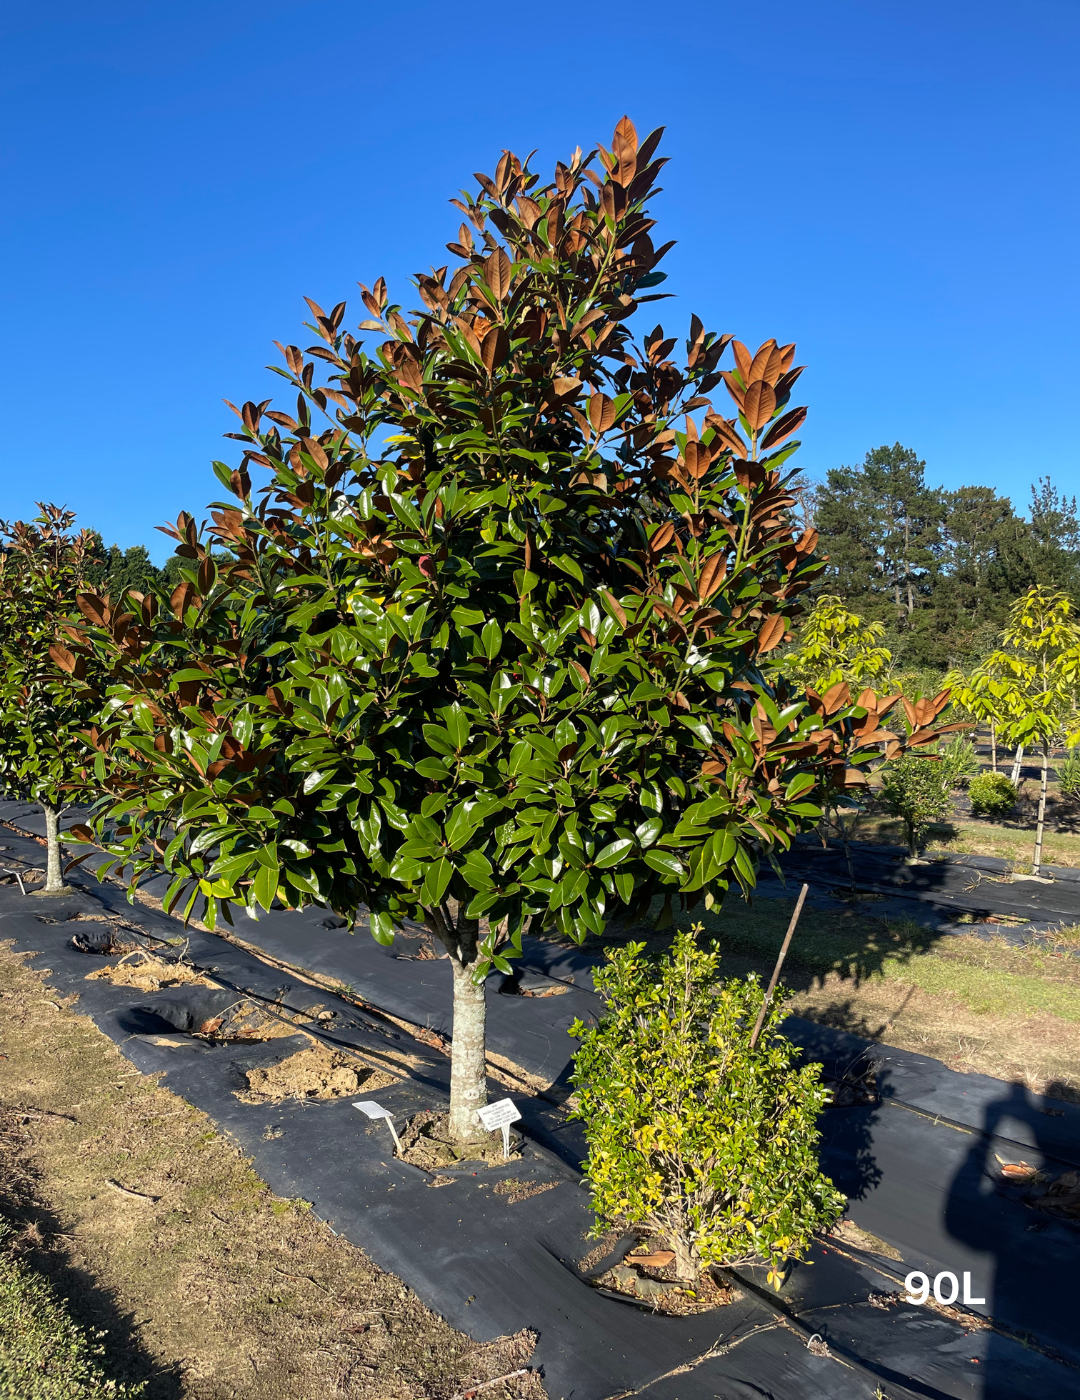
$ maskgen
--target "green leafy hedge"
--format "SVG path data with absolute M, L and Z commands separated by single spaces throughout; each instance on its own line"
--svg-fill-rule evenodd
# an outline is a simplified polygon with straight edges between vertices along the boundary
M 597 1235 L 613 1225 L 640 1225 L 666 1238 L 681 1277 L 689 1278 L 710 1264 L 767 1262 L 770 1282 L 779 1288 L 785 1261 L 803 1255 L 814 1233 L 839 1218 L 846 1199 L 818 1169 L 816 1118 L 829 1099 L 816 1064 L 797 1067 L 798 1051 L 777 1029 L 784 1015 L 782 996 L 772 1000 L 755 1050 L 748 1045 L 764 994 L 756 978 L 718 980 L 718 950 L 702 951 L 693 932 L 682 931 L 665 958 L 648 958 L 640 942 L 608 954 L 610 964 L 596 975 L 597 988 L 607 1000 L 607 1012 L 593 1029 L 578 1021 L 570 1030 L 582 1042 L 575 1058 L 576 1117 L 584 1122 Z
M 975 778 L 970 782 L 969 791 L 973 815 L 979 816 L 1002 817 L 1014 808 L 1018 796 L 1017 787 L 1001 773 L 988 773 Z

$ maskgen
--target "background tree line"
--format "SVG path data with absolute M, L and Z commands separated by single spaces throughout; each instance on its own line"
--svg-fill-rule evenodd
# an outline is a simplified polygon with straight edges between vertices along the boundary
M 884 626 L 883 641 L 900 671 L 938 671 L 969 666 L 993 649 L 1013 603 L 1036 584 L 1062 591 L 1080 606 L 1080 525 L 1076 497 L 1068 498 L 1045 475 L 1032 487 L 1027 520 L 992 487 L 973 485 L 951 490 L 926 485 L 925 466 L 912 450 L 898 443 L 869 450 L 862 464 L 831 469 L 824 480 L 804 492 L 802 508 L 819 533 L 828 564 L 814 592 L 839 596 L 850 610 Z
M 174 589 L 182 580 L 181 568 L 184 561 L 177 555 L 171 555 L 161 567 L 154 564 L 146 546 L 139 544 L 123 549 L 115 543 L 106 547 L 101 533 L 92 529 L 87 532 L 87 552 L 89 561 L 84 572 L 85 583 L 96 592 L 120 599 L 129 589 L 146 593 L 154 583 Z

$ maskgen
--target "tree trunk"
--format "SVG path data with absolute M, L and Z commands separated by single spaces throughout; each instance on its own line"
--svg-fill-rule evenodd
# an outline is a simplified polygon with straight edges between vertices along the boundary
M 848 830 L 843 820 L 837 812 L 837 822 L 841 837 L 848 870 L 851 891 L 856 892 L 856 879 L 851 854 Z
M 910 859 L 915 860 L 918 858 L 918 848 L 916 834 L 916 827 L 914 822 L 905 822 L 908 842 L 909 854 Z
M 1011 773 L 1011 780 L 1015 786 L 1019 781 L 1020 771 L 1024 753 L 1024 744 L 1018 744 Z
M 1041 860 L 1043 840 L 1048 777 L 1049 745 L 1045 742 L 1042 747 L 1042 760 L 1040 794 L 1038 809 L 1036 836 L 1033 864 L 1033 873 L 1037 876 L 1041 874 Z
M 992 771 L 995 775 L 998 771 L 997 766 L 997 748 L 996 725 L 992 723 L 990 727 L 991 735 L 991 755 Z
M 62 874 L 59 835 L 59 823 L 60 811 L 42 803 L 46 825 L 47 855 L 47 874 L 45 887 L 42 893 L 51 894 L 61 892 L 65 887 Z
M 685 1282 L 692 1282 L 699 1276 L 700 1268 L 687 1238 L 681 1231 L 673 1230 L 668 1234 L 667 1239 L 669 1246 L 675 1254 L 674 1265 L 678 1280 Z
M 485 1140 L 488 1136 L 477 1116 L 477 1109 L 487 1104 L 485 1051 L 486 999 L 484 983 L 477 986 L 472 977 L 472 967 L 453 953 L 450 958 L 454 981 L 451 1081 L 450 1130 L 453 1140 L 458 1143 L 475 1143 Z

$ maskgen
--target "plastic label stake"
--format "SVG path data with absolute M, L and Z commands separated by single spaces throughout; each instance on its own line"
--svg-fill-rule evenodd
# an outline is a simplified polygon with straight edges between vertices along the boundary
M 481 1123 L 487 1131 L 502 1130 L 504 1151 L 504 1159 L 510 1159 L 510 1124 L 521 1119 L 521 1115 L 514 1103 L 509 1097 L 493 1104 L 489 1104 L 477 1110 Z
M 388 1110 L 374 1101 L 361 1101 L 353 1103 L 353 1107 L 365 1114 L 368 1118 L 376 1120 L 385 1118 L 399 1156 L 401 1155 L 401 1144 L 393 1123 L 393 1114 Z

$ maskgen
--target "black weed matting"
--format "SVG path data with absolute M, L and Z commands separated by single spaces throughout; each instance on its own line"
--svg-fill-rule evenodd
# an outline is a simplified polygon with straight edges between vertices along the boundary
M 249 1069 L 272 1063 L 311 1042 L 301 1034 L 255 1044 L 217 1043 L 192 1036 L 189 1029 L 246 996 L 279 1015 L 335 1013 L 307 1029 L 323 1043 L 393 1067 L 410 1055 L 410 1070 L 375 1096 L 401 1120 L 420 1109 L 446 1107 L 450 1066 L 444 1054 L 378 1015 L 272 965 L 226 939 L 188 929 L 145 905 L 128 905 L 118 887 L 82 877 L 70 894 L 51 899 L 0 888 L 0 936 L 34 952 L 58 991 L 70 993 L 132 1062 L 208 1113 L 240 1146 L 275 1192 L 310 1200 L 318 1215 L 413 1287 L 428 1305 L 481 1341 L 529 1327 L 540 1333 L 536 1354 L 551 1400 L 599 1400 L 631 1393 L 667 1400 L 743 1397 L 969 1397 L 990 1400 L 1080 1397 L 1080 1344 L 1075 1273 L 1080 1228 L 1031 1207 L 1021 1192 L 1000 1182 L 997 1162 L 1024 1160 L 1055 1174 L 1080 1166 L 1080 1109 L 986 1077 L 953 1074 L 937 1062 L 790 1017 L 785 1028 L 838 1086 L 837 1104 L 823 1116 L 823 1165 L 852 1200 L 852 1219 L 903 1256 L 899 1261 L 826 1239 L 775 1296 L 754 1271 L 741 1271 L 738 1302 L 691 1318 L 665 1317 L 599 1293 L 578 1272 L 591 1216 L 579 1168 L 584 1144 L 557 1104 L 561 1094 L 513 1095 L 523 1113 L 524 1158 L 496 1169 L 464 1164 L 447 1172 L 453 1183 L 434 1188 L 431 1175 L 394 1158 L 385 1124 L 371 1124 L 343 1100 L 251 1104 L 239 1098 Z M 336 978 L 376 1008 L 448 1034 L 451 980 L 444 962 L 418 957 L 419 939 L 402 937 L 391 950 L 332 926 L 332 917 L 313 912 L 245 921 L 236 931 L 280 960 Z M 588 957 L 533 941 L 526 946 L 524 983 L 542 992 L 555 982 L 566 994 L 525 996 L 492 977 L 488 998 L 493 1050 L 537 1074 L 566 1081 L 569 1020 L 598 1011 Z M 219 985 L 149 994 L 85 978 L 104 958 L 75 948 L 72 934 L 98 926 L 71 913 L 111 912 L 138 929 L 147 946 L 174 952 L 183 939 L 187 957 Z M 972 1310 L 951 1316 L 902 1301 L 903 1278 L 913 1270 L 971 1276 Z M 4 832 L 0 862 L 41 864 L 40 846 Z M 511 1205 L 491 1188 L 504 1175 L 551 1188 Z

